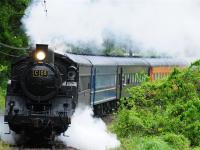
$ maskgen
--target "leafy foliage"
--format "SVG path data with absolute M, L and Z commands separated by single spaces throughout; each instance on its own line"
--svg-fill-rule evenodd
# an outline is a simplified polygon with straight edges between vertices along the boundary
M 166 133 L 163 137 L 162 135 L 162 139 L 166 142 L 171 145 L 174 145 L 172 146 L 176 149 L 181 149 L 185 150 L 189 149 L 187 150 L 191 149 L 189 147 L 190 143 L 189 140 L 182 135 L 178 135 L 173 133 Z
M 165 79 L 153 82 L 146 82 L 139 86 L 133 87 L 128 90 L 131 96 L 128 100 L 126 99 L 120 99 L 120 106 L 119 110 L 116 115 L 116 119 L 113 125 L 113 130 L 117 133 L 119 137 L 123 138 L 129 136 L 134 136 L 139 135 L 144 136 L 156 136 L 163 137 L 164 141 L 176 146 L 177 149 L 188 149 L 189 142 L 193 146 L 200 146 L 200 92 L 199 94 L 200 86 L 200 60 L 191 65 L 188 69 L 182 70 L 175 69 L 169 77 Z M 183 143 L 187 143 L 184 147 Z
M 1 0 L 0 3 L 0 42 L 3 43 L 17 47 L 25 47 L 28 45 L 28 41 L 26 36 L 23 30 L 22 29 L 21 19 L 24 14 L 24 12 L 26 8 L 30 2 L 30 0 Z M 17 56 L 19 55 L 23 55 L 25 52 L 25 50 L 15 50 L 1 46 L 0 45 L 0 50 L 1 54 L 0 59 L 0 108 L 2 108 L 4 104 L 4 100 L 6 84 L 9 70 L 10 70 L 10 66 L 12 59 L 14 58 L 4 54 L 5 53 Z
M 121 45 L 122 46 L 116 45 L 117 42 L 113 39 L 107 38 L 109 39 L 104 39 L 103 44 L 104 49 L 103 50 L 103 54 L 107 56 L 124 56 L 125 52 L 126 52 L 125 47 Z
M 0 63 L 0 110 L 4 109 L 5 103 L 5 93 L 6 93 L 5 89 L 6 89 L 7 78 L 8 74 L 7 76 L 8 72 L 7 74 L 8 66 L 2 65 Z
M 8 0 L 1 0 L 0 3 L 0 33 L 1 31 L 0 40 L 1 42 L 18 47 L 22 47 L 27 46 L 27 38 L 23 30 L 22 29 L 21 19 L 24 14 L 24 12 L 29 3 L 29 0 L 14 0 L 16 1 Z M 3 51 L 10 54 L 19 55 L 24 53 L 24 51 L 15 50 L 3 48 L 1 46 L 1 51 Z M 1 56 L 1 61 L 3 61 L 3 59 L 8 59 L 7 56 L 3 56 L 2 58 Z
M 135 137 L 122 138 L 121 141 L 121 148 L 120 146 L 119 150 L 173 150 L 175 149 L 171 146 L 161 138 L 157 137 L 147 137 L 137 136 L 133 136 Z

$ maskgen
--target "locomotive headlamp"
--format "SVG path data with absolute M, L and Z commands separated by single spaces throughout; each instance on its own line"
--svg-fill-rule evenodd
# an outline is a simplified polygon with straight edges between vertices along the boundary
M 48 62 L 48 55 L 49 57 L 48 49 L 48 45 L 42 44 L 36 44 L 36 49 L 33 54 L 34 54 L 33 57 L 35 61 L 40 63 L 44 62 Z
M 40 50 L 41 51 L 37 51 L 36 54 L 36 59 L 40 61 L 43 61 L 46 57 L 46 55 L 44 51 Z

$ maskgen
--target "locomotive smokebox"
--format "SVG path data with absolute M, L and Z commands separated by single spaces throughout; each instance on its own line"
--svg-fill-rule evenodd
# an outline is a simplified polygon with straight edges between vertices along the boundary
M 53 51 L 48 49 L 48 45 L 42 44 L 38 44 L 37 43 L 36 48 L 33 52 L 32 50 L 31 56 L 33 60 L 33 63 L 31 63 L 25 67 L 21 76 L 21 86 L 25 95 L 32 100 L 39 101 L 37 102 L 46 101 L 54 97 L 57 93 L 61 85 L 61 78 L 60 74 L 58 70 L 54 64 L 54 53 Z
M 40 102 L 41 101 L 45 101 L 50 99 L 54 97 L 60 87 L 61 83 L 61 78 L 59 73 L 57 69 L 53 66 L 49 64 L 43 63 L 36 63 L 36 64 L 28 66 L 24 71 L 21 78 L 21 85 L 24 92 L 26 96 L 33 100 Z

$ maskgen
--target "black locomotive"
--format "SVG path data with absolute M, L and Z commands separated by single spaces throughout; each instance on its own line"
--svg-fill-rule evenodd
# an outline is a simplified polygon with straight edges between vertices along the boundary
M 14 131 L 18 134 L 24 134 L 30 137 L 32 136 L 45 137 L 53 137 L 65 131 L 68 127 L 70 123 L 70 118 L 74 111 L 77 101 L 77 86 L 66 86 L 65 83 L 70 82 L 77 83 L 78 81 L 77 68 L 75 64 L 65 59 L 54 54 L 54 52 L 48 49 L 47 45 L 37 45 L 36 50 L 31 53 L 31 56 L 27 57 L 21 58 L 15 62 L 12 66 L 11 80 L 8 84 L 6 100 L 6 107 L 5 120 L 9 125 L 10 129 Z
M 175 67 L 182 67 L 187 64 L 185 60 L 181 60 L 168 58 L 145 58 L 123 57 L 114 57 L 96 56 L 78 55 L 66 53 L 54 53 L 53 51 L 49 50 L 47 45 L 37 45 L 36 50 L 32 51 L 31 55 L 26 57 L 21 58 L 12 65 L 12 69 L 11 78 L 8 84 L 6 103 L 5 121 L 9 124 L 10 129 L 16 132 L 16 133 L 30 136 L 53 138 L 66 130 L 69 126 L 71 117 L 77 105 L 84 105 L 91 106 L 94 110 L 95 114 L 100 115 L 109 113 L 116 108 L 116 101 L 122 97 L 129 96 L 125 89 L 139 84 L 144 81 L 147 76 L 150 76 L 151 80 L 155 80 L 169 75 L 170 71 Z

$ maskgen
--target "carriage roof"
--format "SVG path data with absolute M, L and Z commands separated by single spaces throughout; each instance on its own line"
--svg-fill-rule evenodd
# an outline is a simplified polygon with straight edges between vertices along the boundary
M 188 64 L 188 62 L 184 59 L 166 58 L 144 58 L 126 57 L 119 57 L 101 56 L 82 55 L 73 54 L 69 53 L 65 53 L 64 55 L 74 62 L 80 65 L 93 66 L 184 66 Z

